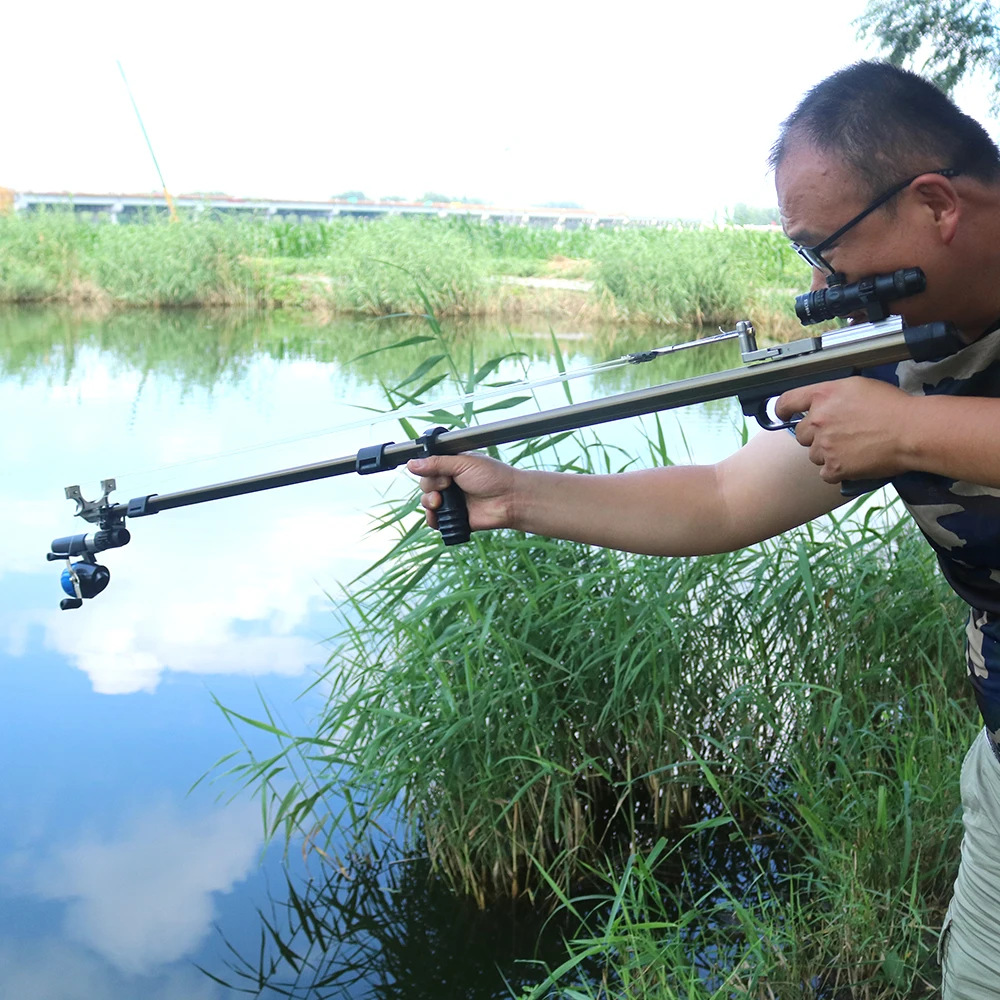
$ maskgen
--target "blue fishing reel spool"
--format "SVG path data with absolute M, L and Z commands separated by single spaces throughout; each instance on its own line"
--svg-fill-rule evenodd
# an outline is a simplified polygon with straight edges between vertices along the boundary
M 101 564 L 80 561 L 72 564 L 72 573 L 70 567 L 65 568 L 61 575 L 61 587 L 70 598 L 76 598 L 80 597 L 88 599 L 95 597 L 105 589 L 110 581 L 110 571 Z M 76 576 L 80 592 L 78 595 L 72 578 L 74 572 Z

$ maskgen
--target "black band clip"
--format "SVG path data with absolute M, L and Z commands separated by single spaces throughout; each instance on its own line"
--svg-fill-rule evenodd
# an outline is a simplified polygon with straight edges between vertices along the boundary
M 396 466 L 386 463 L 384 452 L 387 447 L 395 442 L 391 441 L 376 445 L 367 446 L 359 450 L 356 457 L 356 471 L 360 476 L 390 470 Z
M 136 497 L 129 500 L 125 516 L 133 518 L 135 517 L 150 516 L 159 512 L 147 510 L 147 502 L 158 494 L 151 494 L 151 495 Z

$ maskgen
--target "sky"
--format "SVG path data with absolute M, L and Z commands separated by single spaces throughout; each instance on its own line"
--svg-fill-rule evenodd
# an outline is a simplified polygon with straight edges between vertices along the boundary
M 622 2 L 606 4 L 538 0 L 327 3 L 292 0 L 266 6 L 195 2 L 69 4 L 43 1 L 6 8 L 0 86 L 6 96 L 0 146 L 0 185 L 18 190 L 145 193 L 161 188 L 115 60 L 124 67 L 170 193 L 221 192 L 244 197 L 323 199 L 347 190 L 415 199 L 430 190 L 511 207 L 570 201 L 595 211 L 716 219 L 738 202 L 764 207 L 776 203 L 765 160 L 779 124 L 809 87 L 845 64 L 877 53 L 857 40 L 853 20 L 864 10 L 864 0 L 824 6 L 796 0 Z M 996 135 L 984 87 L 974 83 L 955 96 Z

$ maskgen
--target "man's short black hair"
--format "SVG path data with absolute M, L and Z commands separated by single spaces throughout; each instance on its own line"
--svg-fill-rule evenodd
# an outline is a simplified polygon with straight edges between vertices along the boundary
M 1000 151 L 982 126 L 963 112 L 943 93 L 922 77 L 884 62 L 864 61 L 838 71 L 812 88 L 782 125 L 768 162 L 777 170 L 791 145 L 803 139 L 822 152 L 837 155 L 855 174 L 872 198 L 907 177 L 928 169 L 959 168 L 963 174 L 988 183 L 1000 179 Z

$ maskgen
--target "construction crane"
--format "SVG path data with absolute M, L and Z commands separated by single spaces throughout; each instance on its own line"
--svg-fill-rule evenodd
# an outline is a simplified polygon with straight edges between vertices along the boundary
M 174 202 L 168 190 L 138 108 L 120 61 L 116 61 L 118 67 L 136 115 L 160 181 L 169 212 L 171 222 L 179 221 Z

